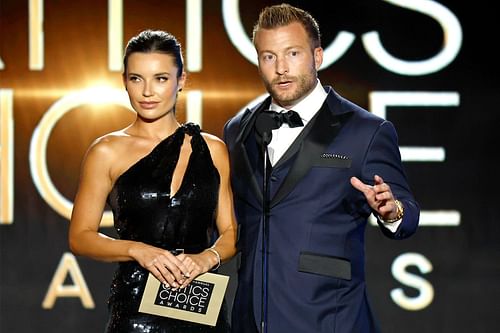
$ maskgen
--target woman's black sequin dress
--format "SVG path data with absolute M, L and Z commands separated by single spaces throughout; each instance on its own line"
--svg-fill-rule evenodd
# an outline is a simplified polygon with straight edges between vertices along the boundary
M 108 197 L 108 202 L 114 214 L 114 224 L 120 239 L 139 241 L 169 250 L 184 249 L 185 253 L 198 253 L 210 246 L 215 226 L 215 218 L 220 180 L 218 172 L 214 165 L 207 145 L 200 133 L 199 126 L 192 124 L 185 124 L 161 142 L 146 156 L 133 165 L 118 178 Z M 229 327 L 224 304 L 216 327 L 140 313 L 138 309 L 148 275 L 148 271 L 134 261 L 119 262 L 112 284 L 109 305 L 110 316 L 106 329 L 107 333 L 150 333 L 229 332 Z M 172 176 L 178 161 L 185 134 L 192 136 L 191 141 L 192 152 L 179 190 L 171 197 L 170 192 Z

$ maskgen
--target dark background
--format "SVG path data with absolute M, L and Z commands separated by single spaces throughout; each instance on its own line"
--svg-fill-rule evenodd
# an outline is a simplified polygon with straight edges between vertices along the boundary
M 361 34 L 373 30 L 379 31 L 385 49 L 394 56 L 404 60 L 423 60 L 436 55 L 443 43 L 443 33 L 438 23 L 428 16 L 384 1 L 290 1 L 311 12 L 318 21 L 323 34 L 323 46 L 328 45 L 342 29 L 356 34 L 356 41 L 337 62 L 320 72 L 321 83 L 331 85 L 341 94 L 368 109 L 370 91 L 408 91 L 455 92 L 460 95 L 460 105 L 452 107 L 390 107 L 386 115 L 397 127 L 401 146 L 443 146 L 447 152 L 444 162 L 406 162 L 405 166 L 411 186 L 423 211 L 455 210 L 461 213 L 460 225 L 446 227 L 422 226 L 412 238 L 402 241 L 393 241 L 385 238 L 376 227 L 367 226 L 367 276 L 370 299 L 384 332 L 497 332 L 500 328 L 500 223 L 497 211 L 499 181 L 492 171 L 496 167 L 499 119 L 498 100 L 499 91 L 497 40 L 497 18 L 487 2 L 438 1 L 459 19 L 463 34 L 461 51 L 451 64 L 435 73 L 417 76 L 395 74 L 381 67 L 368 55 L 361 42 Z M 59 297 L 51 309 L 42 309 L 42 303 L 62 256 L 69 251 L 67 241 L 68 221 L 51 208 L 38 193 L 30 173 L 29 160 L 30 139 L 41 118 L 51 105 L 68 93 L 90 87 L 97 81 L 121 89 L 121 73 L 108 70 L 107 1 L 44 1 L 44 32 L 45 54 L 44 68 L 39 71 L 28 70 L 28 1 L 1 0 L 0 5 L 0 56 L 6 67 L 0 71 L 0 89 L 14 89 L 14 223 L 0 225 L 0 332 L 102 332 L 107 316 L 106 301 L 115 265 L 77 257 L 78 264 L 95 304 L 94 309 L 85 309 L 77 297 Z M 203 91 L 203 129 L 221 137 L 224 122 L 264 91 L 255 66 L 244 58 L 231 43 L 223 25 L 221 1 L 203 1 L 203 67 L 200 72 L 189 73 L 187 90 Z M 54 127 L 47 148 L 47 163 L 54 185 L 71 201 L 76 191 L 81 158 L 91 141 L 104 133 L 124 127 L 132 120 L 131 114 L 120 107 L 110 105 L 106 107 L 83 106 L 69 112 Z M 171 31 L 185 46 L 185 1 L 123 1 L 124 42 L 143 28 L 156 28 Z M 425 274 L 413 265 L 405 270 L 431 284 L 434 292 L 432 303 L 416 311 L 405 310 L 391 299 L 391 290 L 401 287 L 407 297 L 419 297 L 419 290 L 403 283 L 390 272 L 395 258 L 408 253 L 415 253 L 424 257 L 432 264 L 432 270 Z M 261 7 L 278 1 L 240 1 L 241 19 L 249 36 Z M 222 269 L 232 276 L 228 299 L 231 303 L 235 283 L 233 260 Z M 178 107 L 178 121 L 185 121 L 185 99 L 181 96 Z M 114 235 L 113 228 L 102 228 L 104 233 Z M 65 284 L 75 283 L 68 277 Z

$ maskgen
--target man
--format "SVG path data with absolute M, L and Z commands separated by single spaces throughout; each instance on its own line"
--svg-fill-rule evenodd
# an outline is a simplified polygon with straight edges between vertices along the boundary
M 330 87 L 321 85 L 317 75 L 323 56 L 317 22 L 308 12 L 286 4 L 267 7 L 261 12 L 253 33 L 253 41 L 258 54 L 259 72 L 270 96 L 258 105 L 237 115 L 226 124 L 224 134 L 230 153 L 237 220 L 240 224 L 239 247 L 241 254 L 237 291 L 232 312 L 234 332 L 287 332 L 328 333 L 380 332 L 366 299 L 364 235 L 368 217 L 373 213 L 377 218 L 382 232 L 392 239 L 403 239 L 413 234 L 418 226 L 419 208 L 410 191 L 402 165 L 394 126 L 389 122 L 375 116 L 340 96 Z M 270 110 L 279 112 L 293 110 L 300 114 L 290 117 L 300 124 L 288 123 Z M 269 157 L 268 177 L 263 181 L 264 165 L 263 156 Z

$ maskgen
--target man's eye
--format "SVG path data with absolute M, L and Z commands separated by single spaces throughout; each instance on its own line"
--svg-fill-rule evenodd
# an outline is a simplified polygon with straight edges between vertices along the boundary
M 262 58 L 266 61 L 272 61 L 274 58 L 274 56 L 272 55 L 266 55 Z

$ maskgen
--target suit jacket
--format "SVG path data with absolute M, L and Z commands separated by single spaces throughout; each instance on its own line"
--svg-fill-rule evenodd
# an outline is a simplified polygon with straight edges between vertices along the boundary
M 364 236 L 368 218 L 372 211 L 363 194 L 350 185 L 350 177 L 356 176 L 366 183 L 373 183 L 374 174 L 380 175 L 391 187 L 393 193 L 404 205 L 404 217 L 395 234 L 380 226 L 385 235 L 394 239 L 404 239 L 416 232 L 419 216 L 419 208 L 410 191 L 402 165 L 395 128 L 391 123 L 370 113 L 340 96 L 330 87 L 324 87 L 328 95 L 322 107 L 270 172 L 267 188 L 269 192 L 268 235 L 268 294 L 267 323 L 269 332 L 346 333 L 379 331 L 366 295 Z M 239 226 L 238 248 L 241 253 L 237 289 L 232 312 L 234 333 L 257 332 L 261 322 L 262 254 L 263 160 L 262 148 L 256 139 L 254 125 L 256 116 L 271 104 L 269 97 L 258 105 L 241 112 L 227 122 L 224 128 L 224 138 L 230 153 L 232 181 L 236 215 Z

